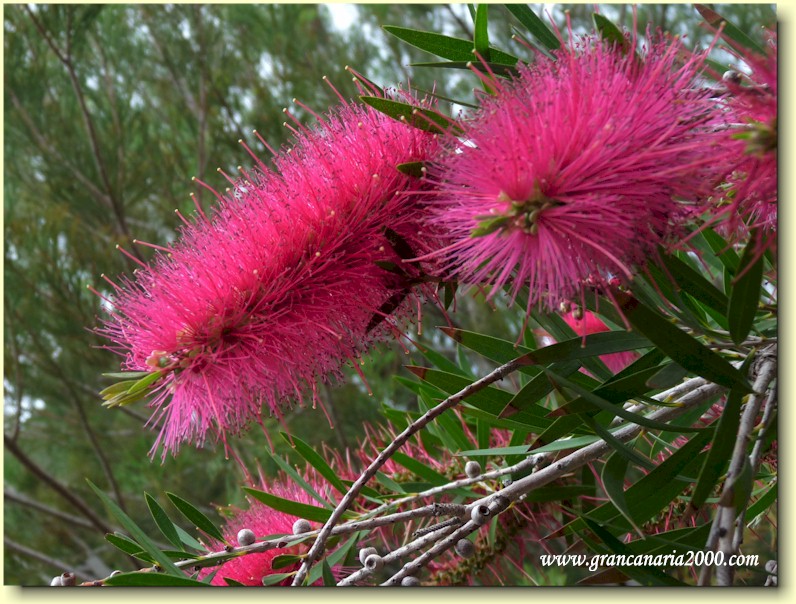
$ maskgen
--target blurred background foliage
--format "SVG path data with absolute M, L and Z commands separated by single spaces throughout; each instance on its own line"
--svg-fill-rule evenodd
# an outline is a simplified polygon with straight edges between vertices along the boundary
M 102 539 L 115 525 L 86 484 L 86 477 L 106 491 L 142 526 L 151 527 L 142 490 L 162 500 L 167 489 L 210 511 L 213 504 L 242 503 L 242 471 L 219 447 L 186 448 L 178 458 L 150 462 L 147 454 L 155 435 L 143 426 L 149 416 L 143 405 L 107 412 L 96 393 L 109 383 L 100 373 L 118 370 L 119 358 L 97 347 L 103 343 L 90 331 L 103 311 L 98 300 L 85 285 L 108 290 L 99 274 L 130 273 L 136 265 L 113 249 L 118 244 L 147 261 L 152 250 L 133 245 L 132 238 L 163 244 L 176 236 L 175 207 L 186 215 L 193 213 L 191 176 L 222 186 L 216 167 L 232 172 L 252 161 L 237 141 L 243 139 L 265 156 L 250 133 L 254 127 L 275 147 L 288 138 L 282 110 L 295 97 L 320 112 L 337 100 L 322 78 L 325 74 L 346 97 L 357 93 L 344 66 L 349 64 L 381 85 L 404 83 L 464 99 L 478 83 L 472 75 L 411 68 L 409 63 L 434 60 L 382 32 L 380 25 L 391 24 L 471 38 L 472 23 L 466 5 L 383 5 L 296 5 L 20 5 L 4 7 L 4 259 L 5 583 L 10 584 L 47 584 L 52 576 L 72 568 L 81 580 L 106 576 L 113 568 L 132 569 L 131 562 Z M 364 433 L 363 424 L 383 421 L 379 406 L 414 407 L 414 395 L 392 379 L 411 358 L 402 347 L 384 345 L 366 358 L 364 370 L 373 396 L 352 370 L 345 384 L 321 389 L 335 430 L 320 410 L 297 409 L 285 419 L 288 430 L 316 446 L 355 447 Z M 516 337 L 517 316 L 510 312 L 495 313 L 463 296 L 452 319 L 462 326 Z M 684 5 L 641 5 L 638 18 L 701 41 L 711 34 L 697 28 L 694 8 Z M 769 5 L 728 5 L 721 10 L 744 30 L 776 19 Z M 490 13 L 491 40 L 523 56 L 524 49 L 509 41 L 515 24 L 508 12 L 497 7 Z M 231 445 L 253 472 L 268 441 L 257 428 Z M 409 334 L 443 349 L 448 345 L 433 327 L 445 323 L 438 310 L 424 311 L 424 335 Z M 576 30 L 590 29 L 592 5 L 573 5 L 569 13 Z M 630 6 L 603 6 L 607 16 L 630 26 Z M 287 454 L 290 448 L 277 434 L 286 427 L 274 422 L 267 424 L 277 453 Z M 565 27 L 563 9 L 557 5 L 551 14 L 560 28 Z M 206 208 L 212 199 L 195 191 Z M 264 463 L 265 475 L 276 470 Z

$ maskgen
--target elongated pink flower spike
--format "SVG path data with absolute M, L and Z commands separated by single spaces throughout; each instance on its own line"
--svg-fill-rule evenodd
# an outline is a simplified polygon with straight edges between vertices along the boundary
M 478 114 L 463 124 L 464 134 L 450 152 L 428 170 L 439 189 L 430 193 L 430 224 L 449 235 L 444 248 L 431 255 L 441 260 L 449 276 L 467 283 L 493 286 L 489 296 L 508 285 L 514 297 L 526 285 L 530 290 L 528 309 L 537 304 L 553 311 L 561 300 L 574 299 L 585 278 L 631 280 L 635 265 L 642 264 L 678 221 L 683 200 L 695 203 L 707 192 L 705 184 L 715 181 L 717 148 L 720 138 L 713 127 L 720 118 L 715 100 L 698 85 L 704 54 L 689 54 L 681 64 L 681 40 L 647 36 L 656 40 L 638 56 L 588 37 L 555 54 L 555 62 L 540 55 L 532 66 L 519 66 L 519 74 L 507 83 L 489 78 L 496 95 L 484 98 Z
M 261 421 L 262 408 L 278 416 L 283 408 L 308 396 L 315 402 L 317 381 L 340 378 L 343 364 L 355 360 L 375 341 L 392 334 L 411 294 L 411 276 L 384 269 L 401 265 L 403 258 L 427 251 L 430 244 L 419 221 L 418 180 L 395 169 L 397 164 L 427 160 L 437 144 L 434 137 L 361 105 L 341 102 L 312 129 L 297 134 L 291 147 L 274 158 L 277 174 L 261 166 L 236 180 L 208 219 L 203 216 L 183 228 L 179 240 L 131 279 L 123 278 L 110 302 L 111 314 L 99 332 L 114 342 L 113 348 L 125 356 L 126 370 L 160 372 L 154 387 L 153 420 L 164 425 L 153 447 L 176 453 L 183 441 L 202 444 L 210 431 L 226 442 L 227 434 L 240 432 L 251 421 Z

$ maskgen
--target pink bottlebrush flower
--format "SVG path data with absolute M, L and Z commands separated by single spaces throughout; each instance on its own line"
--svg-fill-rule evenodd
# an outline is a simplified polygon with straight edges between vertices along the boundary
M 704 54 L 691 55 L 681 64 L 684 49 L 680 40 L 657 39 L 639 58 L 589 37 L 575 47 L 557 52 L 555 62 L 540 56 L 532 66 L 519 66 L 519 74 L 509 82 L 489 80 L 497 95 L 483 99 L 480 111 L 463 125 L 463 142 L 429 170 L 440 190 L 430 193 L 433 212 L 428 222 L 449 235 L 446 247 L 436 253 L 451 276 L 468 283 L 493 285 L 491 295 L 510 283 L 514 297 L 525 284 L 530 287 L 528 308 L 538 303 L 553 310 L 561 300 L 571 299 L 586 279 L 631 278 L 633 265 L 643 263 L 667 234 L 680 211 L 680 200 L 696 200 L 705 186 L 705 172 L 714 175 L 719 137 L 712 129 L 719 113 L 708 91 L 698 88 Z
M 777 223 L 778 177 L 777 168 L 778 104 L 777 55 L 777 37 L 772 33 L 767 46 L 767 53 L 764 57 L 750 53 L 742 58 L 752 71 L 748 77 L 732 74 L 723 81 L 729 93 L 727 102 L 737 124 L 725 131 L 726 152 L 734 158 L 733 171 L 728 180 L 731 187 L 730 201 L 726 209 L 720 212 L 720 216 L 727 218 L 729 230 L 737 230 L 740 226 L 737 221 L 742 220 L 746 227 L 761 226 L 770 233 L 776 230 Z M 766 246 L 773 245 L 774 238 L 770 236 Z
M 404 255 L 427 252 L 429 243 L 419 222 L 416 179 L 395 170 L 398 163 L 427 160 L 436 145 L 435 137 L 362 106 L 344 102 L 319 121 L 317 128 L 296 135 L 293 147 L 275 157 L 276 174 L 263 166 L 233 183 L 235 190 L 220 198 L 215 213 L 183 228 L 179 240 L 115 289 L 110 316 L 99 332 L 114 342 L 116 350 L 125 356 L 124 369 L 163 372 L 155 387 L 153 420 L 164 425 L 151 451 L 176 452 L 185 440 L 201 445 L 210 430 L 226 441 L 226 434 L 239 432 L 252 420 L 261 421 L 262 407 L 279 416 L 280 408 L 311 393 L 314 404 L 317 381 L 341 376 L 341 367 L 392 331 L 412 285 L 408 278 L 385 269 L 388 264 L 400 265 Z
M 604 322 L 593 313 L 589 311 L 583 311 L 580 318 L 573 312 L 568 313 L 562 317 L 567 324 L 580 336 L 609 331 L 610 329 Z M 621 352 L 602 355 L 599 357 L 603 362 L 613 373 L 617 373 L 629 365 L 638 357 L 637 353 L 630 351 Z
M 230 545 L 238 546 L 238 533 L 243 529 L 251 530 L 257 539 L 282 534 L 292 535 L 297 517 L 275 510 L 256 500 L 251 500 L 248 510 L 234 509 L 222 532 L 225 539 Z M 272 549 L 259 553 L 248 554 L 229 560 L 222 565 L 210 583 L 221 586 L 229 585 L 224 579 L 228 578 L 247 586 L 263 586 L 262 579 L 266 576 L 278 573 L 291 572 L 291 568 L 272 569 L 273 559 L 282 554 L 299 554 L 299 545 L 290 548 Z M 306 504 L 318 504 L 301 487 L 291 482 L 286 477 L 282 476 L 267 486 L 261 485 L 262 490 L 283 498 Z M 208 550 L 212 552 L 222 551 L 225 544 L 213 540 L 208 545 Z M 207 568 L 200 572 L 200 578 L 208 575 L 215 569 Z M 286 584 L 290 584 L 289 577 Z

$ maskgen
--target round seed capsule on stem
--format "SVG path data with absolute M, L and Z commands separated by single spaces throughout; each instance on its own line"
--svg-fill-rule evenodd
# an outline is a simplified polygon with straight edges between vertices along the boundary
M 365 565 L 365 562 L 368 557 L 373 554 L 378 554 L 378 553 L 375 547 L 368 547 L 362 548 L 359 552 L 359 559 L 362 564 Z
M 305 519 L 298 519 L 293 525 L 293 535 L 299 535 L 310 531 L 312 528 L 309 522 Z

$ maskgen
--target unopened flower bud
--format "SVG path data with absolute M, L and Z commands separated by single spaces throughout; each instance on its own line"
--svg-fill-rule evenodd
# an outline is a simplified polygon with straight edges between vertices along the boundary
M 61 577 L 62 576 L 56 576 L 51 579 L 50 587 L 51 586 L 62 586 Z
M 383 558 L 377 554 L 371 554 L 366 557 L 364 565 L 366 568 L 372 572 L 377 572 L 383 568 L 384 564 Z
M 237 539 L 239 546 L 247 546 L 252 544 L 256 541 L 256 537 L 255 533 L 251 530 L 247 528 L 244 528 L 239 531 L 237 535 Z
M 468 461 L 465 466 L 465 474 L 470 478 L 475 478 L 480 475 L 482 471 L 480 463 L 476 461 Z
M 292 529 L 294 535 L 299 535 L 310 531 L 312 528 L 309 522 L 305 519 L 298 519 L 293 525 Z
M 66 586 L 74 586 L 76 581 L 75 580 L 75 574 L 71 572 L 65 572 L 60 577 L 61 581 L 61 585 Z
M 416 587 L 421 585 L 419 579 L 413 576 L 405 576 L 401 582 L 401 586 L 408 587 Z
M 471 519 L 477 526 L 481 526 L 487 523 L 491 515 L 491 513 L 488 507 L 484 505 L 478 505 L 473 508 L 471 514 Z
M 472 557 L 475 552 L 475 548 L 473 543 L 470 540 L 463 538 L 456 543 L 455 548 L 456 553 L 462 557 L 467 559 Z
M 368 547 L 362 548 L 359 552 L 359 558 L 360 562 L 364 565 L 366 560 L 370 555 L 378 553 L 375 547 Z

